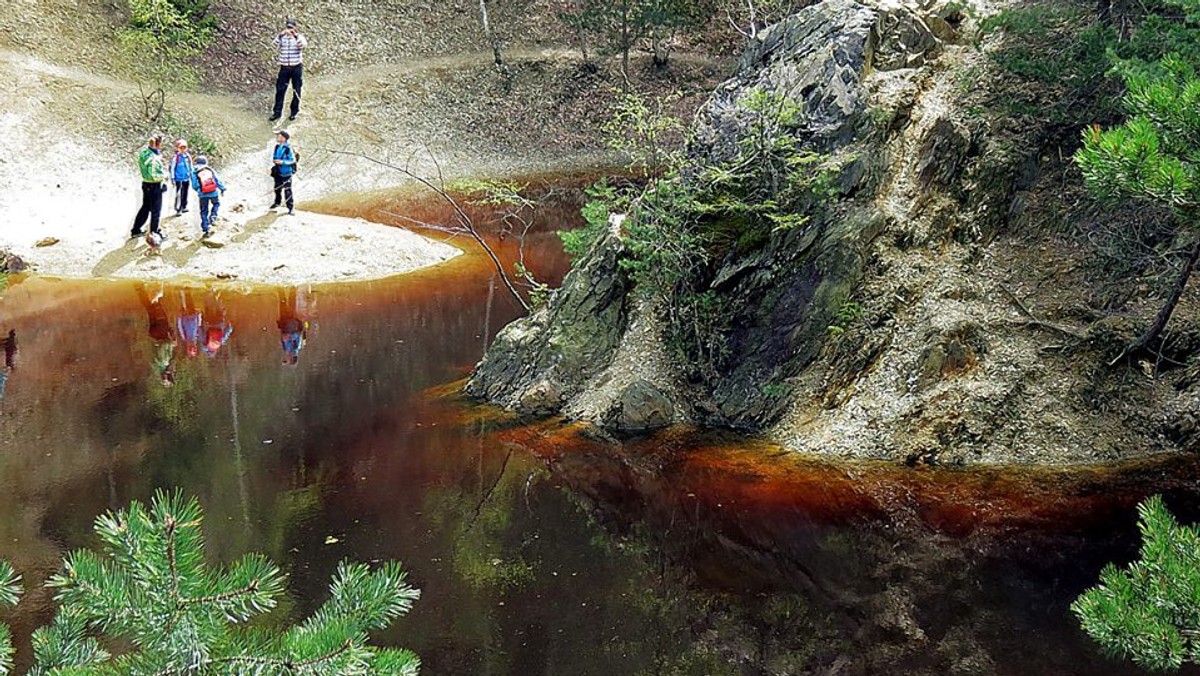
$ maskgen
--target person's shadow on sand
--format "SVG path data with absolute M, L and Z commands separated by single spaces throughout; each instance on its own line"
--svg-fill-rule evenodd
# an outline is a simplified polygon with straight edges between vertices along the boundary
M 120 273 L 151 257 L 158 258 L 175 268 L 183 268 L 204 245 L 198 237 L 180 247 L 169 239 L 157 254 L 151 253 L 143 238 L 132 238 L 108 253 L 98 261 L 91 271 L 92 277 L 129 276 L 138 276 L 134 274 L 121 275 Z M 229 243 L 240 243 L 246 241 L 252 235 L 267 229 L 284 215 L 272 212 L 268 212 L 245 223 L 240 232 L 229 239 Z

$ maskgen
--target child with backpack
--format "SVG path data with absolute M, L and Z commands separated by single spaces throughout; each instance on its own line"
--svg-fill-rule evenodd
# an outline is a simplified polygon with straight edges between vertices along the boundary
M 202 237 L 208 237 L 218 214 L 220 203 L 220 196 L 224 194 L 226 188 L 215 171 L 208 164 L 207 157 L 201 156 L 195 160 L 195 170 L 191 177 L 191 184 L 199 196 L 200 206 L 201 225 L 203 233 Z
M 285 130 L 278 130 L 276 134 L 276 143 L 272 152 L 273 165 L 270 171 L 274 184 L 274 201 L 269 209 L 279 208 L 285 196 L 289 216 L 294 214 L 293 179 L 299 164 L 299 153 L 290 145 L 290 133 Z
M 176 151 L 170 163 L 171 174 L 175 189 L 175 214 L 179 215 L 188 211 L 188 191 L 190 179 L 193 171 L 193 161 L 188 149 L 188 142 L 184 139 L 179 139 L 176 143 Z

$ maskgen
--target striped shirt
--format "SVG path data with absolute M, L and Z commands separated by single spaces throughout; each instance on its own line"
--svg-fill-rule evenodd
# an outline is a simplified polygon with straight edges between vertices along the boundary
M 303 59 L 302 55 L 302 51 L 307 45 L 307 40 L 303 35 L 298 33 L 294 36 L 289 33 L 275 36 L 274 43 L 278 49 L 278 62 L 280 66 L 293 66 L 301 64 Z

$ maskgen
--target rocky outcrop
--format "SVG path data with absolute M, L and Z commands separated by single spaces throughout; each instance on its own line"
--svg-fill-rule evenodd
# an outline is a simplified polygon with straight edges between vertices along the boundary
M 552 303 L 528 317 L 514 322 L 502 330 L 466 385 L 466 393 L 529 415 L 546 415 L 558 412 L 567 400 L 580 392 L 586 382 L 611 361 L 613 352 L 620 341 L 626 326 L 628 279 L 618 263 L 625 249 L 617 236 L 611 233 L 601 239 L 565 278 Z
M 1080 192 L 1063 196 L 1069 173 L 1045 178 L 1047 164 L 1069 165 L 1070 150 L 1041 151 L 1051 137 L 1048 121 L 1026 123 L 986 109 L 990 86 L 1005 86 L 978 47 L 961 42 L 968 19 L 954 3 L 934 3 L 925 9 L 874 0 L 823 0 L 765 32 L 699 114 L 689 156 L 698 164 L 727 161 L 756 127 L 746 105 L 763 93 L 800 103 L 803 119 L 788 132 L 825 157 L 831 197 L 807 210 L 804 225 L 735 241 L 703 273 L 693 289 L 713 295 L 713 320 L 704 368 L 686 369 L 688 342 L 659 336 L 667 310 L 628 300 L 618 236 L 603 239 L 547 310 L 505 332 L 474 375 L 469 392 L 525 413 L 561 414 L 627 433 L 685 420 L 762 432 L 792 449 L 848 457 L 874 457 L 933 464 L 983 462 L 1060 463 L 1121 459 L 1196 444 L 1200 408 L 1195 365 L 1174 389 L 1155 378 L 1155 363 L 1143 363 L 1136 379 L 1106 369 L 1112 350 L 1092 301 L 1077 229 L 1052 234 L 1030 225 L 1036 208 L 1073 226 L 1087 200 Z M 612 286 L 595 278 L 612 269 Z M 669 367 L 643 367 L 656 356 Z M 565 338 L 582 330 L 589 340 Z
M 716 274 L 714 288 L 730 298 L 766 297 L 734 322 L 746 328 L 733 338 L 731 366 L 712 397 L 720 419 L 749 426 L 767 419 L 777 410 L 761 397 L 761 384 L 775 379 L 780 362 L 812 359 L 830 317 L 848 294 L 863 270 L 862 247 L 880 230 L 878 217 L 868 208 L 777 237 L 753 256 L 727 261 Z M 866 94 L 861 80 L 870 69 L 881 14 L 854 0 L 826 0 L 769 29 L 743 57 L 734 76 L 715 92 L 698 116 L 690 152 L 697 163 L 713 162 L 735 153 L 750 124 L 744 99 L 762 91 L 803 105 L 804 128 L 795 132 L 810 149 L 832 153 L 846 148 L 856 140 L 866 112 Z M 622 253 L 619 237 L 603 238 L 569 276 L 549 308 L 502 331 L 469 382 L 466 392 L 529 415 L 555 413 L 576 396 L 588 381 L 613 362 L 627 316 L 626 281 L 616 262 Z M 671 384 L 632 374 L 599 405 L 574 407 L 609 428 L 628 431 L 658 427 L 677 419 Z M 847 193 L 864 178 L 864 164 L 851 159 L 838 179 Z
M 610 411 L 609 417 L 603 421 L 608 427 L 630 432 L 644 431 L 667 426 L 675 420 L 675 409 L 673 400 L 667 393 L 648 381 L 639 379 L 631 383 L 623 389 L 615 405 Z
M 628 368 L 615 375 L 622 383 L 613 388 L 604 369 L 614 361 L 614 351 L 637 349 L 620 341 L 628 311 L 623 291 L 628 285 L 616 262 L 622 252 L 619 237 L 605 237 L 569 277 L 549 308 L 504 330 L 469 382 L 467 392 L 525 414 L 552 414 L 564 409 L 615 430 L 632 431 L 653 428 L 681 419 L 696 419 L 756 428 L 778 415 L 785 399 L 764 394 L 764 386 L 795 373 L 816 356 L 829 323 L 864 273 L 868 245 L 883 229 L 884 219 L 870 204 L 859 204 L 816 216 L 811 226 L 771 236 L 765 245 L 722 262 L 713 276 L 712 289 L 731 302 L 722 308 L 737 329 L 730 335 L 729 356 L 695 412 L 680 414 L 675 384 Z M 744 54 L 733 77 L 716 90 L 697 117 L 689 153 L 698 166 L 732 157 L 753 123 L 745 101 L 761 92 L 798 103 L 803 108 L 802 128 L 792 131 L 807 149 L 840 157 L 835 185 L 843 195 L 857 191 L 869 177 L 871 161 L 855 149 L 867 125 L 868 96 L 863 80 L 875 68 L 896 69 L 922 61 L 940 44 L 920 19 L 900 7 L 877 11 L 855 0 L 825 0 L 768 29 Z M 572 401 L 586 387 L 610 390 L 602 402 L 582 405 Z M 758 298 L 751 304 L 732 300 Z

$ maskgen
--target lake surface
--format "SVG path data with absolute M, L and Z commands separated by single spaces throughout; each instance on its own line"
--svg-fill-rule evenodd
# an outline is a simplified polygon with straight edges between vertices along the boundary
M 90 528 L 96 515 L 173 486 L 198 496 L 206 511 L 210 551 L 221 560 L 261 550 L 287 569 L 292 593 L 280 612 L 298 617 L 320 604 L 337 561 L 399 559 L 423 594 L 413 611 L 378 640 L 418 651 L 427 674 L 1054 674 L 1139 673 L 1097 654 L 1066 609 L 1109 560 L 1126 561 L 1136 553 L 1133 505 L 1149 492 L 1163 491 L 1183 517 L 1200 517 L 1196 462 L 1148 461 L 1119 470 L 1023 471 L 912 469 L 875 463 L 820 463 L 726 434 L 679 430 L 618 444 L 554 422 L 522 426 L 452 395 L 498 329 L 519 314 L 481 255 L 471 252 L 443 267 L 397 279 L 357 285 L 255 290 L 114 282 L 18 281 L 0 296 L 0 336 L 16 332 L 0 408 L 0 555 L 12 560 L 28 581 L 45 579 L 68 549 L 96 544 Z M 531 269 L 555 285 L 567 266 L 552 229 L 577 225 L 578 194 L 569 179 L 555 184 L 525 245 Z M 419 199 L 384 195 L 322 205 L 327 211 L 388 221 L 446 219 L 444 210 Z M 9 615 L 27 665 L 29 632 L 52 613 L 47 593 L 37 588 Z M 506 260 L 516 256 L 518 236 L 492 238 Z M 198 311 L 199 340 L 189 346 L 186 336 Z

